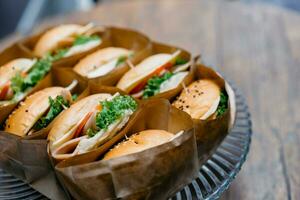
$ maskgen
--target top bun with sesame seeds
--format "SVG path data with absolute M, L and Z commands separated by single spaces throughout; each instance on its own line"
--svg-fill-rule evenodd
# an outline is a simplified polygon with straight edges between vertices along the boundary
M 213 80 L 203 79 L 194 82 L 184 89 L 180 95 L 172 104 L 175 107 L 186 112 L 194 119 L 199 119 L 204 120 L 214 115 L 217 110 L 220 101 L 221 89 Z
M 173 139 L 175 135 L 171 133 L 163 130 L 156 130 L 152 129 L 154 130 L 148 130 L 142 131 L 131 136 L 126 140 L 120 143 L 113 148 L 108 152 L 104 156 L 103 160 L 107 160 L 118 157 L 138 152 L 154 147 L 167 142 Z

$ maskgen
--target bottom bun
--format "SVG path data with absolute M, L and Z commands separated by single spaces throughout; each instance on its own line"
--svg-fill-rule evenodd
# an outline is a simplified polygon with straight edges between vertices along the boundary
M 105 155 L 103 159 L 103 160 L 107 160 L 113 158 L 122 156 L 142 151 L 144 150 L 167 142 L 174 138 L 174 134 L 168 132 L 163 130 L 146 130 L 135 134 L 129 137 L 129 138 L 122 142 L 117 145 L 107 153 Z

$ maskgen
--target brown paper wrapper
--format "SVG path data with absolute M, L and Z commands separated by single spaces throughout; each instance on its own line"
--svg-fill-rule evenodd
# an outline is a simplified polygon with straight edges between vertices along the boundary
M 85 56 L 99 49 L 109 45 L 109 39 L 108 41 L 109 36 L 109 32 L 107 31 L 105 27 L 100 26 L 96 26 L 93 28 L 98 36 L 100 36 L 102 41 L 101 44 L 87 51 L 79 53 L 69 57 L 63 58 L 54 62 L 53 61 L 53 66 L 60 65 L 67 65 L 71 63 L 71 64 L 79 60 Z M 45 32 L 54 27 L 55 26 L 52 26 L 36 34 L 20 40 L 17 44 L 18 47 L 22 52 L 24 54 L 31 57 L 37 57 L 33 52 L 34 47 L 39 39 Z M 86 24 L 81 24 L 84 25 Z
M 4 65 L 5 64 L 14 59 L 21 58 L 33 58 L 32 56 L 28 55 L 25 53 L 19 48 L 17 43 L 13 44 L 4 50 L 0 53 L 0 66 Z M 15 102 L 11 101 L 11 102 L 4 105 L 0 105 L 0 114 L 1 112 L 0 119 L 0 127 L 8 116 L 16 106 L 17 106 L 18 102 Z M 51 79 L 50 75 L 47 75 L 44 79 L 40 81 L 37 85 L 28 91 L 25 96 L 26 96 L 34 92 L 39 90 L 50 86 L 50 79 Z
M 2 51 L 0 53 L 0 66 L 4 65 L 5 64 L 14 59 L 19 58 L 34 58 L 31 56 L 27 56 L 29 55 L 24 54 L 24 52 L 19 49 L 17 43 L 15 43 L 13 44 Z
M 119 133 L 117 139 L 113 138 L 105 150 L 99 151 L 97 156 L 87 153 L 85 157 L 76 157 L 63 161 L 56 166 L 56 171 L 62 182 L 74 198 L 79 200 L 84 199 L 165 199 L 171 196 L 185 185 L 191 182 L 198 174 L 198 167 L 197 152 L 193 128 L 193 124 L 189 116 L 185 113 L 171 106 L 167 100 L 160 99 L 145 101 L 141 106 L 142 108 L 131 122 L 122 133 Z M 110 148 L 125 138 L 125 134 L 129 136 L 135 133 L 147 129 L 162 129 L 174 133 L 184 130 L 184 133 L 169 142 L 141 152 L 124 156 L 118 158 L 105 161 L 101 160 L 102 155 Z
M 216 149 L 220 144 L 229 132 L 231 127 L 232 127 L 235 119 L 235 99 L 233 91 L 228 83 L 217 73 L 212 69 L 208 67 L 203 64 L 196 64 L 195 69 L 194 80 L 205 79 L 211 79 L 221 87 L 219 88 L 225 89 L 228 95 L 229 99 L 228 108 L 226 112 L 221 116 L 214 119 L 203 120 L 197 119 L 193 119 L 195 130 L 199 160 L 199 164 L 200 166 L 214 153 Z
M 134 51 L 134 55 L 129 59 L 134 65 L 138 63 L 151 54 L 151 43 L 148 37 L 141 33 L 136 31 L 129 29 L 114 27 L 106 27 L 107 39 L 105 45 L 102 45 L 101 48 L 110 47 L 120 47 L 128 49 Z M 112 86 L 116 84 L 118 81 L 130 68 L 127 63 L 123 63 L 107 74 L 96 78 L 89 79 L 85 77 L 81 77 L 95 84 Z M 66 62 L 53 66 L 63 71 L 70 71 L 74 73 L 78 76 L 82 76 L 74 72 L 72 68 L 78 63 L 80 59 L 73 59 L 73 61 L 66 63 Z
M 64 199 L 66 198 L 65 194 L 57 182 L 55 176 L 52 166 L 48 157 L 47 148 L 47 135 L 53 124 L 54 120 L 47 127 L 36 132 L 32 135 L 24 137 L 20 137 L 13 134 L 2 131 L 0 133 L 0 167 L 11 174 L 30 184 L 33 188 L 52 199 Z M 49 74 L 47 80 L 49 85 L 54 86 L 61 86 L 66 87 L 72 82 L 75 77 L 73 77 L 69 74 L 56 73 L 55 70 Z M 78 79 L 78 83 L 72 92 L 73 93 L 81 94 L 86 87 L 86 82 Z
M 51 199 L 67 199 L 66 195 L 61 188 L 56 180 L 54 172 L 49 161 L 46 149 L 47 149 L 47 140 L 26 140 L 6 132 L 0 131 L 0 167 L 9 173 L 27 183 L 30 184 L 31 187 L 45 195 Z

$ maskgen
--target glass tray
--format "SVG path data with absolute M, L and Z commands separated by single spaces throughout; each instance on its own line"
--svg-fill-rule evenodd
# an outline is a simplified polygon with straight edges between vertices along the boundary
M 212 156 L 201 168 L 199 172 L 199 176 L 174 196 L 170 200 L 192 200 L 199 199 L 210 200 L 219 198 L 221 194 L 225 191 L 238 173 L 246 159 L 250 145 L 252 132 L 250 114 L 244 98 L 243 97 L 236 88 L 234 88 L 236 99 L 236 122 L 231 132 L 227 136 Z M 6 200 L 19 199 L 37 200 L 46 199 L 43 195 L 33 189 L 27 184 L 0 169 L 0 199 Z

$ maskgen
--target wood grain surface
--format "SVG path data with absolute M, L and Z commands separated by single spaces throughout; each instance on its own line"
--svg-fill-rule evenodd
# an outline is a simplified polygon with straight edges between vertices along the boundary
M 94 21 L 104 24 L 123 26 L 137 29 L 149 35 L 152 39 L 180 46 L 191 51 L 195 55 L 201 53 L 206 63 L 214 66 L 237 85 L 245 96 L 250 107 L 252 115 L 254 134 L 250 154 L 242 170 L 228 190 L 221 199 L 300 199 L 300 90 L 300 15 L 277 7 L 257 4 L 244 4 L 235 1 L 229 2 L 213 0 L 156 0 L 152 1 L 140 0 L 132 0 L 126 1 L 116 0 L 114 1 L 106 1 L 91 11 L 62 16 L 46 20 L 39 28 L 58 23 L 74 21 Z

